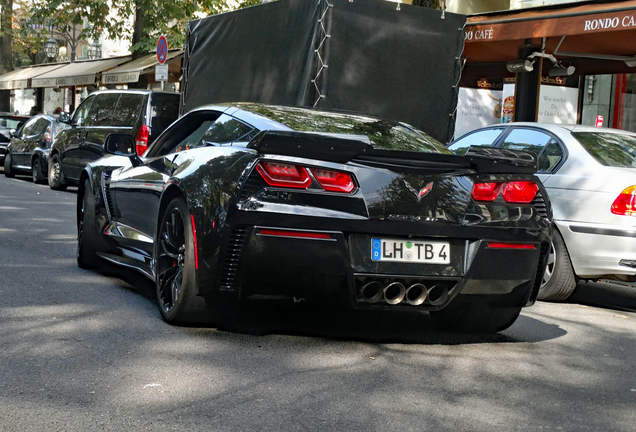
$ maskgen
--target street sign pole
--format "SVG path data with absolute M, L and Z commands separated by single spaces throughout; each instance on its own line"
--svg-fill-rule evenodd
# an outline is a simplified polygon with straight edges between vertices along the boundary
M 155 81 L 161 82 L 161 90 L 163 91 L 165 86 L 165 82 L 168 81 L 168 65 L 166 64 L 168 51 L 168 43 L 166 37 L 163 35 L 158 38 L 156 52 L 158 63 L 155 67 Z

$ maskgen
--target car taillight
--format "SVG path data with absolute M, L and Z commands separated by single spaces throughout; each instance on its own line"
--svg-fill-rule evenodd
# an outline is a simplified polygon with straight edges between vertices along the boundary
M 262 177 L 269 185 L 279 187 L 284 187 L 302 189 L 307 189 L 311 183 L 311 179 L 305 168 L 301 166 L 291 164 L 276 162 L 268 162 L 260 161 L 256 167 L 256 169 Z
M 149 127 L 145 125 L 141 125 L 136 137 L 136 151 L 139 156 L 143 156 L 148 147 L 150 131 Z
M 618 215 L 636 216 L 636 186 L 630 186 L 622 191 L 620 195 L 616 198 L 611 206 L 611 213 Z
M 510 182 L 506 184 L 503 193 L 503 197 L 506 202 L 527 204 L 533 201 L 539 189 L 536 183 L 527 181 L 518 181 L 516 182 Z
M 516 181 L 507 183 L 497 182 L 474 183 L 472 191 L 472 196 L 474 200 L 491 202 L 495 201 L 503 189 L 503 198 L 505 202 L 512 203 L 528 204 L 533 201 L 539 189 L 536 183 L 529 181 Z
M 477 201 L 486 201 L 491 202 L 495 200 L 498 196 L 501 189 L 502 183 L 494 182 L 487 182 L 485 183 L 476 183 L 473 185 L 472 194 L 473 199 Z
M 314 168 L 310 170 L 318 182 L 326 191 L 350 193 L 355 189 L 355 183 L 350 175 L 343 172 Z

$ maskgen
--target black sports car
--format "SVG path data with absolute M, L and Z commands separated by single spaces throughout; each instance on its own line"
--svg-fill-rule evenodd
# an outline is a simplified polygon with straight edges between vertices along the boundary
M 136 156 L 134 139 L 126 135 L 109 134 L 106 143 L 107 156 L 87 166 L 82 173 L 78 193 L 78 265 L 97 266 L 102 259 L 137 270 L 154 280 L 160 312 L 167 322 L 195 322 L 236 305 L 246 297 L 281 296 L 347 302 L 356 308 L 430 311 L 437 323 L 454 331 L 497 332 L 513 324 L 522 307 L 534 303 L 546 263 L 546 253 L 551 237 L 551 215 L 546 193 L 534 174 L 537 162 L 530 156 L 490 149 L 476 149 L 463 156 L 453 155 L 440 143 L 408 125 L 360 115 L 255 104 L 201 107 L 183 116 L 162 133 L 143 157 Z

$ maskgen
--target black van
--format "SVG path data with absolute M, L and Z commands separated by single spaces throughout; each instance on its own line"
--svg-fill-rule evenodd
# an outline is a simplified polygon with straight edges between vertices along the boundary
M 69 123 L 70 128 L 60 131 L 50 152 L 48 176 L 49 187 L 56 190 L 63 190 L 69 185 L 77 183 L 80 173 L 86 164 L 98 159 L 104 155 L 104 144 L 106 136 L 112 133 L 129 134 L 135 138 L 137 152 L 141 157 L 147 148 L 178 116 L 180 96 L 176 93 L 158 92 L 147 90 L 109 90 L 92 93 L 84 100 L 70 118 L 63 115 L 60 120 Z

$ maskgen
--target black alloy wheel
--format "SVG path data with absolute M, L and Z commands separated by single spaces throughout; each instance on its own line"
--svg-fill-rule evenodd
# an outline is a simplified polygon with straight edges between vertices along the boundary
M 59 190 L 61 191 L 66 190 L 67 186 L 64 181 L 63 174 L 61 168 L 61 162 L 59 157 L 60 156 L 56 154 L 51 157 L 49 164 L 48 175 L 48 179 L 49 187 L 54 190 Z
M 196 268 L 194 254 L 194 242 L 193 231 L 187 206 L 182 198 L 176 198 L 169 203 L 158 228 L 154 249 L 156 289 L 157 302 L 162 316 L 166 322 L 174 324 L 187 324 L 208 322 L 211 318 L 203 298 L 196 295 Z
M 7 152 L 4 161 L 4 175 L 8 178 L 13 178 L 15 174 L 14 173 L 11 166 L 11 154 Z
M 44 183 L 45 179 L 45 177 L 42 172 L 42 167 L 41 162 L 39 157 L 36 157 L 33 162 L 32 165 L 32 173 L 33 183 L 38 184 Z
M 100 234 L 97 231 L 95 213 L 95 202 L 94 195 L 89 180 L 85 180 L 83 187 L 83 193 L 78 195 L 77 220 L 77 262 L 79 267 L 84 268 L 95 268 L 99 263 L 99 259 L 97 253 L 99 246 L 103 244 L 104 240 L 100 238 Z

